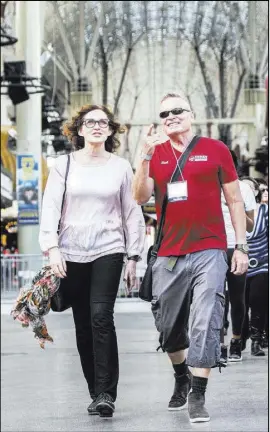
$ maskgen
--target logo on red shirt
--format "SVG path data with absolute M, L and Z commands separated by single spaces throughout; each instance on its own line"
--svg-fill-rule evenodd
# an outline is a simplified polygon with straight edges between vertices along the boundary
M 206 161 L 208 160 L 208 156 L 206 155 L 193 155 L 195 156 L 191 156 L 189 159 L 189 161 Z

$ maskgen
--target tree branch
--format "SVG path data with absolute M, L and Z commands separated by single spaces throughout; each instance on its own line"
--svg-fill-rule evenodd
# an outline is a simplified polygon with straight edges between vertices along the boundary
M 115 101 L 114 108 L 114 113 L 116 113 L 116 112 L 120 98 L 121 95 L 124 82 L 128 66 L 132 50 L 131 46 L 130 48 L 129 46 L 127 53 L 126 59 L 122 73 L 122 74 L 119 87 Z
M 102 81 L 102 101 L 103 105 L 107 105 L 108 91 L 108 63 L 106 55 L 104 48 L 103 38 L 100 36 L 98 41 L 100 50 L 101 58 Z
M 223 41 L 222 48 L 220 53 L 219 70 L 219 75 L 220 95 L 220 104 L 221 116 L 222 118 L 226 117 L 226 90 L 227 86 L 226 79 L 226 63 L 225 59 L 226 43 L 226 36 Z
M 215 118 L 219 118 L 219 109 L 216 103 L 216 98 L 213 91 L 212 85 L 210 81 L 207 76 L 206 66 L 205 63 L 202 58 L 198 47 L 195 47 L 195 51 L 197 56 L 200 67 L 204 82 L 207 93 L 208 103 L 209 104 Z
M 240 94 L 244 81 L 244 80 L 246 73 L 246 69 L 243 69 L 243 70 L 239 78 L 237 88 L 235 94 L 234 100 L 232 106 L 230 114 L 230 118 L 233 118 L 235 115 L 235 111 L 236 113 L 237 106 L 239 99 Z

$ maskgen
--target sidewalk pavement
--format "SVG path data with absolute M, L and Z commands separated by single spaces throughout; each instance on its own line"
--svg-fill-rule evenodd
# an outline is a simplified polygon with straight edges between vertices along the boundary
M 2 409 L 1 428 L 2 432 L 89 431 L 205 431 L 219 432 L 250 431 L 266 432 L 268 428 L 267 396 L 268 380 L 268 358 L 251 358 L 249 344 L 243 355 L 243 363 L 230 365 L 220 374 L 217 369 L 212 371 L 206 398 L 211 418 L 211 423 L 191 425 L 188 419 L 187 410 L 176 412 L 167 412 L 167 405 L 172 393 L 174 384 L 172 367 L 165 353 L 155 351 L 158 344 L 158 336 L 154 326 L 149 304 L 138 301 L 117 300 L 115 318 L 117 330 L 120 358 L 120 378 L 116 411 L 113 419 L 106 420 L 88 415 L 86 409 L 90 402 L 85 381 L 81 371 L 80 361 L 77 353 L 72 315 L 69 311 L 61 314 L 50 313 L 46 320 L 49 332 L 54 338 L 54 344 L 48 344 L 43 352 L 40 348 L 30 329 L 23 328 L 8 315 L 13 303 L 5 302 L 1 303 L 2 339 L 2 361 L 1 370 Z

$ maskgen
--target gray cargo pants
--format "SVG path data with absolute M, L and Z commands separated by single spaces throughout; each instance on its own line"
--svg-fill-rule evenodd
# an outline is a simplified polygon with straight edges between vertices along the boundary
M 224 306 L 224 287 L 227 269 L 228 269 L 226 252 L 218 249 L 211 249 L 176 257 L 177 260 L 173 266 L 173 257 L 158 257 L 153 267 L 153 291 L 152 310 L 155 320 L 155 324 L 160 336 L 160 344 L 164 351 L 171 353 L 188 348 L 187 364 L 191 367 L 202 368 L 210 368 L 218 364 L 220 359 L 220 330 L 223 324 Z M 188 327 L 191 303 L 192 305 L 192 314 L 190 324 L 190 342 L 188 335 Z

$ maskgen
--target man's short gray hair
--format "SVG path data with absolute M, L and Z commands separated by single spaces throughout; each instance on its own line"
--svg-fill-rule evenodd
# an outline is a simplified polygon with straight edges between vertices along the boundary
M 187 97 L 183 92 L 177 92 L 179 93 L 170 92 L 172 93 L 167 93 L 166 95 L 162 97 L 161 102 L 161 103 L 165 100 L 169 98 L 180 98 L 184 100 L 189 104 L 189 101 Z

